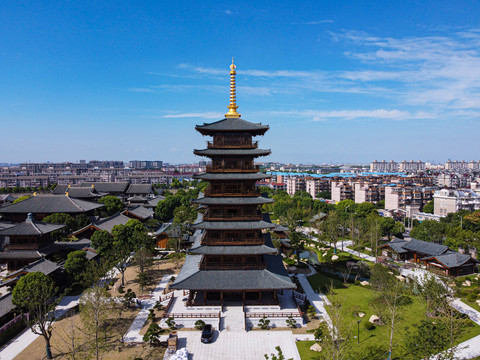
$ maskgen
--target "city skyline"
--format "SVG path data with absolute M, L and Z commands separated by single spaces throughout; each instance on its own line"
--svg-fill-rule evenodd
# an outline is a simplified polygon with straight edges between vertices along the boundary
M 419 4 L 386 2 L 382 8 L 375 4 L 305 2 L 300 5 L 280 1 L 274 5 L 243 2 L 213 2 L 208 6 L 201 4 L 154 4 L 139 2 L 122 4 L 86 2 L 60 7 L 51 4 L 18 2 L 0 5 L 0 28 L 6 36 L 1 39 L 0 123 L 6 135 L 0 144 L 1 162 L 73 161 L 81 159 L 159 159 L 172 163 L 193 163 L 203 159 L 192 154 L 192 144 L 199 148 L 205 139 L 190 130 L 195 125 L 222 119 L 228 108 L 228 67 L 233 55 L 237 66 L 237 102 L 243 119 L 271 125 L 270 137 L 260 140 L 262 148 L 271 148 L 273 153 L 265 161 L 292 163 L 368 163 L 374 160 L 428 160 L 438 163 L 448 160 L 475 160 L 480 147 L 477 140 L 480 129 L 480 100 L 478 82 L 480 78 L 480 5 L 466 2 L 426 2 Z

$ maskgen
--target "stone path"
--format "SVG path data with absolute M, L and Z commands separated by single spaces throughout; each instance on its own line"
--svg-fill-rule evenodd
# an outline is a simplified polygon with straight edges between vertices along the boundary
M 159 284 L 152 293 L 152 299 L 141 300 L 142 308 L 127 332 L 124 337 L 124 342 L 143 342 L 143 336 L 139 334 L 140 331 L 143 327 L 147 319 L 150 310 L 155 304 L 159 299 L 163 291 L 167 285 L 172 275 L 172 274 L 168 275 L 164 275 L 161 280 Z
M 224 328 L 223 330 L 235 332 L 245 332 L 243 306 L 228 306 L 224 308 L 224 312 L 222 313 Z
M 304 290 L 307 297 L 310 302 L 315 308 L 318 315 L 324 318 L 328 325 L 332 328 L 332 323 L 330 317 L 327 312 L 324 306 L 330 304 L 328 298 L 323 294 L 317 294 L 313 289 L 307 279 L 305 274 L 298 274 L 298 278 Z

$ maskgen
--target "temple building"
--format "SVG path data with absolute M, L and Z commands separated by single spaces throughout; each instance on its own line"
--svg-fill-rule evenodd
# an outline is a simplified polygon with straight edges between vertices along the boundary
M 54 243 L 50 233 L 66 226 L 64 225 L 50 224 L 35 220 L 32 214 L 28 214 L 26 221 L 1 230 L 0 231 L 0 238 L 5 238 L 2 247 L 2 251 L 0 251 L 0 262 L 5 262 L 9 271 L 18 269 L 26 265 L 51 253 L 51 247 Z
M 186 258 L 186 262 L 171 288 L 189 290 L 188 305 L 251 304 L 278 304 L 277 294 L 287 289 L 295 288 L 286 271 L 281 258 L 273 245 L 267 229 L 275 228 L 274 224 L 263 219 L 259 206 L 274 201 L 260 195 L 255 183 L 271 176 L 259 172 L 259 167 L 254 164 L 254 158 L 270 155 L 270 150 L 258 149 L 258 141 L 253 141 L 254 136 L 264 136 L 269 126 L 243 120 L 237 110 L 235 88 L 235 66 L 232 61 L 230 76 L 230 99 L 229 110 L 224 119 L 216 122 L 196 126 L 196 130 L 205 136 L 211 136 L 214 141 L 208 141 L 206 149 L 194 150 L 194 154 L 210 158 L 212 163 L 206 167 L 206 173 L 196 175 L 195 178 L 210 182 L 203 196 L 193 201 L 206 207 L 205 213 L 192 227 L 197 233 L 201 230 L 201 236 L 197 236 Z

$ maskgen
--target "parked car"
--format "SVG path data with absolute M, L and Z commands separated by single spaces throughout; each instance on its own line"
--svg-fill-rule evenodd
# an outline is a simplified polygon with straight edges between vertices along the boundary
M 201 338 L 201 342 L 204 343 L 210 343 L 212 342 L 213 334 L 213 329 L 212 325 L 208 324 L 206 324 L 202 331 Z

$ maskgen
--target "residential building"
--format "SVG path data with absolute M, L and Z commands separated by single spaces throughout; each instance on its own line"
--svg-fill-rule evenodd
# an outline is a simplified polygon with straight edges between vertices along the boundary
M 480 210 L 480 195 L 473 190 L 469 189 L 457 190 L 441 189 L 443 190 L 436 191 L 433 196 L 434 200 L 434 214 L 444 217 L 449 213 L 454 213 L 460 210 L 466 210 L 471 211 Z

